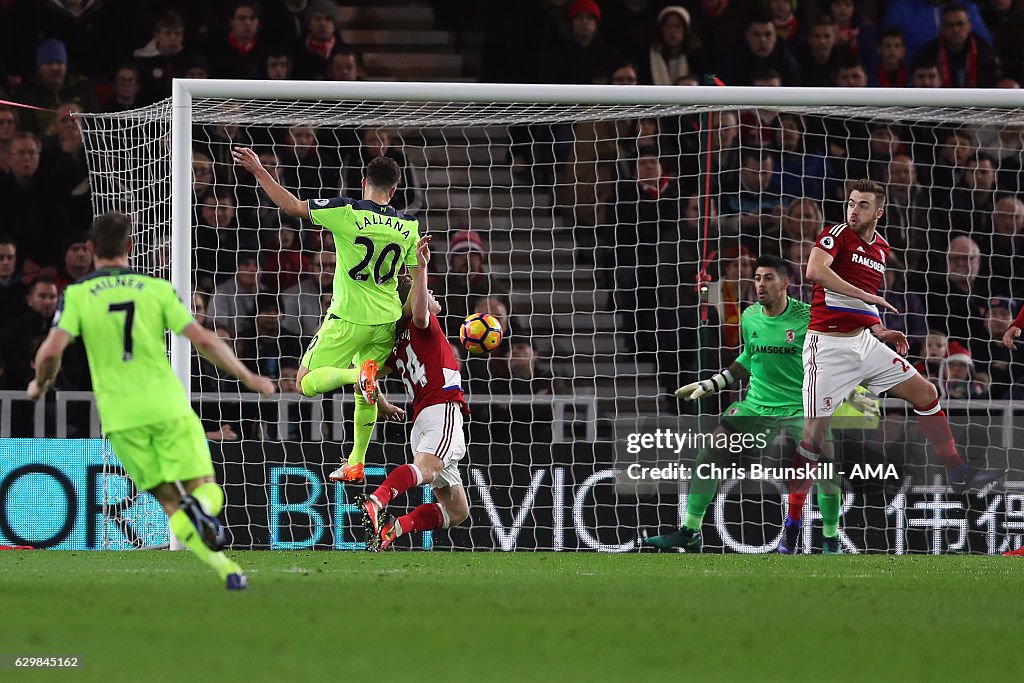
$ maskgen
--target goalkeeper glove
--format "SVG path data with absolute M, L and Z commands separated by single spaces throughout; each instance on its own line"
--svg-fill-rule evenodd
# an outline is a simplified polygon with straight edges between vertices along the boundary
M 722 390 L 735 381 L 731 373 L 726 369 L 708 379 L 688 384 L 675 390 L 675 396 L 684 400 L 694 400 L 706 395 L 710 395 Z
M 877 400 L 873 399 L 864 387 L 857 387 L 848 396 L 847 401 L 854 409 L 868 417 L 878 417 L 880 414 L 880 406 Z

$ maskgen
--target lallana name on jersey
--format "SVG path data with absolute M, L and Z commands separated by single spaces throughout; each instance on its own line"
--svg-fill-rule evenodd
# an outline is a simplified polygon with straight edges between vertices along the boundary
M 401 232 L 404 239 L 408 239 L 411 233 L 408 223 L 403 222 L 396 218 L 389 216 L 381 216 L 377 214 L 364 214 L 361 224 L 357 218 L 356 223 L 356 227 L 360 230 L 373 225 L 382 225 L 386 227 L 391 227 Z

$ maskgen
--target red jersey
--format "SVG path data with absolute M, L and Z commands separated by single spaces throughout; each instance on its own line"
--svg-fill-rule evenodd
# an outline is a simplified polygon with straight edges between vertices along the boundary
M 428 327 L 424 329 L 417 328 L 411 321 L 397 336 L 396 345 L 387 364 L 398 371 L 408 391 L 413 397 L 413 422 L 422 409 L 432 405 L 451 403 L 459 403 L 463 413 L 469 414 L 469 407 L 465 400 L 461 385 L 461 375 L 458 362 L 436 317 L 431 314 Z
M 871 242 L 866 242 L 844 223 L 825 229 L 818 237 L 814 245 L 828 253 L 834 258 L 830 268 L 843 280 L 869 293 L 877 293 L 884 280 L 885 265 L 890 249 L 889 245 L 876 229 Z M 808 329 L 821 332 L 851 332 L 880 323 L 878 307 L 855 298 L 830 291 L 816 283 L 813 288 L 811 315 Z

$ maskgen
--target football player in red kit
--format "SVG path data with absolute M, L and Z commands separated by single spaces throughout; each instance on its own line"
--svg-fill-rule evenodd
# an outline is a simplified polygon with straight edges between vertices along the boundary
M 825 229 L 818 237 L 807 261 L 806 280 L 814 283 L 811 316 L 803 348 L 805 429 L 793 463 L 800 466 L 820 458 L 832 414 L 855 387 L 861 384 L 873 392 L 904 399 L 914 407 L 921 433 L 927 438 L 945 466 L 951 490 L 955 493 L 982 487 L 1001 476 L 1002 470 L 976 468 L 966 464 L 958 453 L 935 387 L 918 373 L 902 355 L 909 349 L 905 334 L 882 326 L 878 306 L 897 312 L 877 291 L 882 284 L 889 245 L 876 228 L 885 204 L 885 188 L 879 183 L 865 179 L 853 181 L 847 205 L 847 222 Z M 799 530 L 799 516 L 810 482 L 792 483 L 785 537 L 795 539 Z
M 436 317 L 442 308 L 427 288 L 430 235 L 419 239 L 416 249 L 418 265 L 397 331 L 395 348 L 386 365 L 398 372 L 413 400 L 413 424 L 410 441 L 414 461 L 393 470 L 379 487 L 363 502 L 363 509 L 380 550 L 386 549 L 399 537 L 408 533 L 457 526 L 469 516 L 468 501 L 457 465 L 466 453 L 466 443 L 463 428 L 463 415 L 470 413 L 462 389 L 458 362 Z M 438 502 L 423 504 L 399 518 L 390 517 L 381 523 L 386 507 L 397 496 L 422 483 L 430 485 Z M 404 411 L 378 395 L 381 414 L 386 420 L 399 421 L 405 417 Z

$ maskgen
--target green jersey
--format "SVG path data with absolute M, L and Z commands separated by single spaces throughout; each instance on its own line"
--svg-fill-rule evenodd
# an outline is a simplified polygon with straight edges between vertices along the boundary
M 191 412 L 191 407 L 181 383 L 172 371 L 167 354 L 165 329 L 178 334 L 194 319 L 179 299 L 170 283 L 123 266 L 97 270 L 65 289 L 53 325 L 82 340 L 85 346 L 99 415 L 104 431 L 109 433 L 178 418 Z
M 415 247 L 419 239 L 417 220 L 385 205 L 380 205 L 368 200 L 342 198 L 309 200 L 308 207 L 312 221 L 330 231 L 334 236 L 337 264 L 333 282 L 333 297 L 328 313 L 351 323 L 367 325 L 377 325 L 396 321 L 401 315 L 401 304 L 397 290 L 397 274 L 403 264 L 410 267 L 417 266 Z
M 743 351 L 736 361 L 751 373 L 748 392 L 743 401 L 766 407 L 802 409 L 802 391 L 803 375 L 802 350 L 810 317 L 810 305 L 787 296 L 787 308 L 779 315 L 774 317 L 766 316 L 763 305 L 756 303 L 748 307 L 742 314 L 741 321 Z

